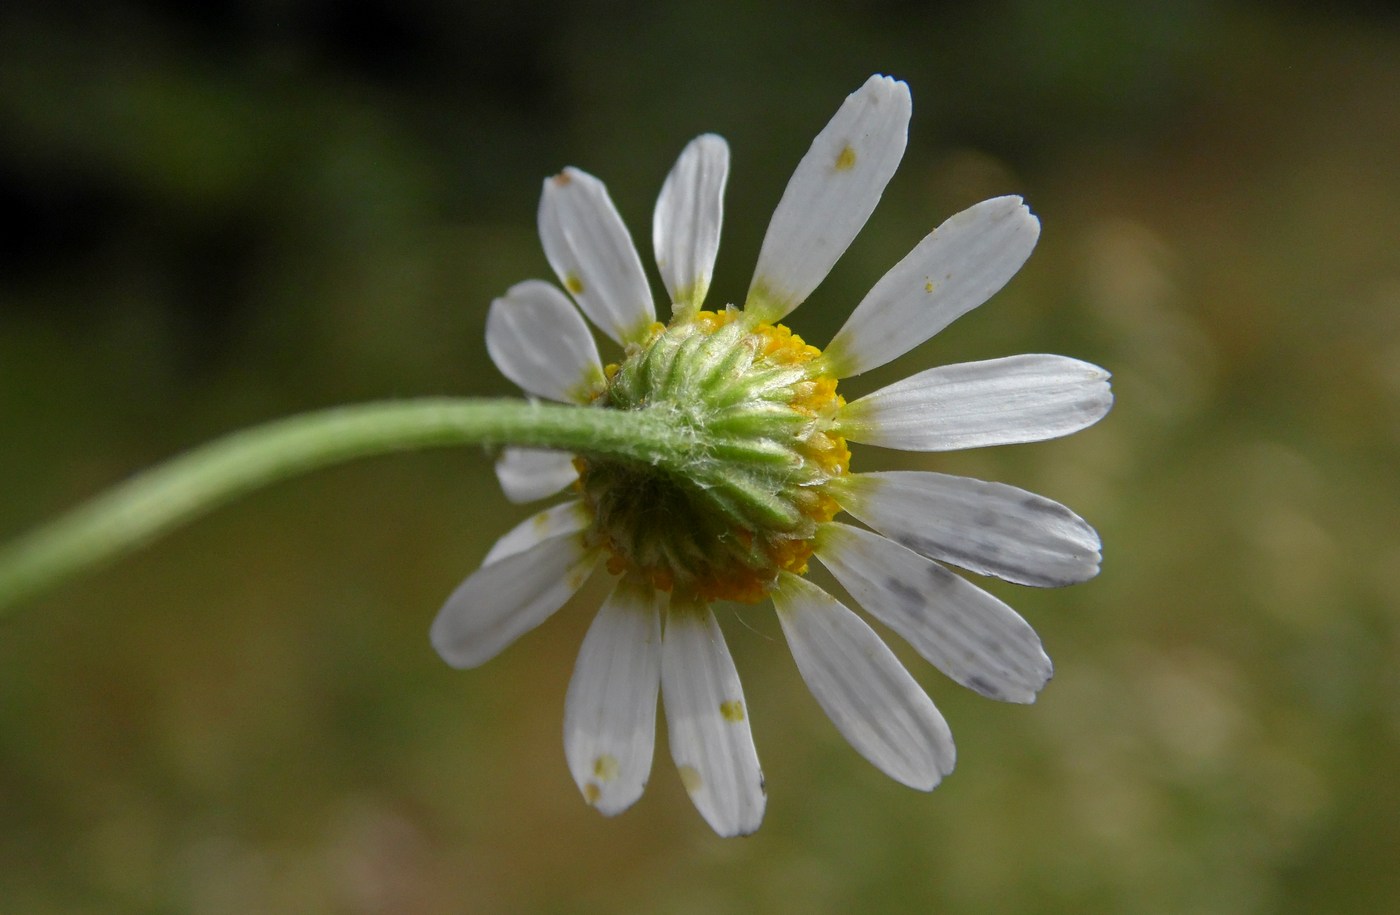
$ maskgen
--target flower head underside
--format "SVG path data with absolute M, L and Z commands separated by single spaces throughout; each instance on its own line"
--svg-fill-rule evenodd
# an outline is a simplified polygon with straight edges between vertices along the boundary
M 783 327 L 745 321 L 741 312 L 689 312 L 656 332 L 611 372 L 596 402 L 607 409 L 664 411 L 681 427 L 693 432 L 695 444 L 679 468 L 593 456 L 575 458 L 582 501 L 594 518 L 586 536 L 609 550 L 608 572 L 636 574 L 656 588 L 706 602 L 723 599 L 754 603 L 767 597 L 781 571 L 805 573 L 819 524 L 831 520 L 840 508 L 824 487 L 829 480 L 846 472 L 850 456 L 844 440 L 834 429 L 841 404 L 834 379 L 812 368 L 819 351 Z
M 1063 505 L 1014 487 L 931 472 L 852 473 L 848 441 L 927 452 L 1043 440 L 1072 433 L 1098 421 L 1112 404 L 1106 371 L 1062 356 L 1026 355 L 928 369 L 847 404 L 837 383 L 906 353 L 997 292 L 1030 256 L 1040 225 L 1018 197 L 993 198 L 952 217 L 923 239 L 873 287 L 822 352 L 779 323 L 815 289 L 871 214 L 904 151 L 911 101 L 905 84 L 876 75 L 846 100 L 798 166 L 770 223 L 743 307 L 704 308 L 718 245 L 729 156 L 724 140 L 707 134 L 688 145 L 663 185 L 652 226 L 656 261 L 673 307 L 669 322 L 659 324 L 641 259 L 600 181 L 574 168 L 545 181 L 538 220 L 545 253 L 564 290 L 539 280 L 518 284 L 491 305 L 487 346 L 500 371 L 531 395 L 603 410 L 645 411 L 679 432 L 687 447 L 646 455 L 506 449 L 496 467 L 507 496 L 522 502 L 573 488 L 574 495 L 507 532 L 449 599 L 433 625 L 433 644 L 453 666 L 476 667 L 548 617 L 597 569 L 614 580 L 580 651 L 566 701 L 565 755 L 585 801 L 610 815 L 638 799 L 650 772 L 658 694 L 665 709 L 671 751 L 687 790 L 705 820 L 722 836 L 753 832 L 767 801 L 742 688 L 711 605 L 714 601 L 772 602 L 800 672 L 823 710 L 857 751 L 899 782 L 928 791 L 953 769 L 952 735 L 937 708 L 866 622 L 804 576 L 813 557 L 826 566 L 852 598 L 952 679 L 993 699 L 1029 703 L 1052 673 L 1038 636 L 1017 613 L 946 565 L 1033 586 L 1069 585 L 1098 573 L 1099 539 L 1091 527 Z M 617 360 L 604 366 L 585 318 L 621 348 Z

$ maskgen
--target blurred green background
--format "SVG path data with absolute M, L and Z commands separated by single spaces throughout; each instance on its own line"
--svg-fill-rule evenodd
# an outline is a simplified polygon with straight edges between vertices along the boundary
M 430 650 L 425 631 L 440 602 L 502 532 L 528 512 L 498 495 L 487 454 L 471 449 L 378 459 L 285 483 L 236 503 L 117 565 L 37 599 L 0 622 L 0 911 L 5 913 L 792 912 L 1383 912 L 1400 904 L 1400 101 L 1400 21 L 1385 3 L 1033 2 L 450 3 L 445 0 L 99 0 L 77 5 L 8 0 L 0 20 L 0 537 L 16 534 L 147 465 L 226 431 L 323 405 L 393 396 L 511 393 L 487 360 L 481 335 L 488 301 L 517 280 L 549 274 L 533 228 L 540 179 L 571 163 L 601 176 L 643 244 L 658 186 L 684 142 L 707 129 L 727 136 L 735 157 L 713 301 L 742 299 L 767 219 L 800 155 L 843 98 L 874 71 L 908 80 L 915 107 L 908 155 L 868 228 L 791 325 L 821 345 L 871 284 L 937 221 L 984 196 L 1021 192 L 1044 221 L 1041 247 L 1007 291 L 892 367 L 847 385 L 854 395 L 922 366 L 1031 351 L 1069 353 L 1114 371 L 1117 409 L 1096 428 L 1060 442 L 903 461 L 1018 484 L 1070 504 L 1099 527 L 1106 545 L 1102 577 L 1061 593 L 992 586 L 1038 627 L 1058 671 L 1034 707 L 999 706 L 960 690 L 898 646 L 949 719 L 959 743 L 959 770 L 930 796 L 899 788 L 847 748 L 806 692 L 767 608 L 723 607 L 720 615 L 746 686 L 770 795 L 765 825 L 752 839 L 717 840 L 690 807 L 662 745 L 644 800 L 612 821 L 584 806 L 564 766 L 560 735 L 564 690 L 588 615 L 574 607 L 479 671 L 451 672 Z M 893 466 L 894 457 L 863 450 L 856 469 Z

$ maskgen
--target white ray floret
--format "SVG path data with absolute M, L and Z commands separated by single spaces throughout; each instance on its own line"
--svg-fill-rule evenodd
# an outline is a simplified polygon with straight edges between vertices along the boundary
M 911 102 L 907 85 L 888 77 L 872 76 L 861 88 L 849 96 L 800 161 L 769 223 L 744 310 L 763 321 L 776 322 L 803 302 L 822 281 L 868 219 L 900 161 L 906 145 Z
M 824 527 L 819 557 L 862 608 L 903 637 L 927 660 L 953 680 L 989 698 L 1018 703 L 1031 703 L 1054 671 L 1034 629 L 1004 603 L 935 562 L 880 535 L 844 524 L 832 523 Z
M 931 472 L 895 471 L 856 474 L 842 480 L 839 489 L 842 508 L 875 530 L 921 554 L 975 572 L 1030 586 L 1059 587 L 1086 581 L 1099 573 L 1100 538 L 1093 528 L 1070 509 L 1045 497 L 1009 485 Z
M 688 144 L 665 181 L 656 204 L 653 221 L 653 245 L 657 266 L 677 314 L 700 309 L 711 282 L 719 245 L 723 211 L 723 197 L 729 169 L 729 149 L 722 137 L 706 133 Z
M 481 567 L 458 586 L 437 615 L 430 630 L 431 641 L 438 654 L 454 667 L 469 668 L 485 663 L 558 610 L 580 588 L 599 559 L 597 552 L 586 547 L 581 536 L 571 534 L 550 538 L 526 550 Z
M 528 518 L 497 540 L 482 562 L 483 567 L 498 560 L 530 549 L 542 542 L 556 537 L 582 532 L 592 520 L 592 515 L 578 499 L 550 507 Z
M 938 333 L 953 321 L 987 301 L 1011 279 L 1028 258 L 1039 236 L 1039 223 L 1019 197 L 1007 196 L 984 201 L 951 217 L 927 236 L 871 289 L 824 351 L 824 361 L 836 378 L 850 377 L 891 361 Z
M 506 498 L 512 502 L 525 503 L 544 498 L 558 493 L 577 479 L 577 471 L 573 463 L 573 456 L 569 453 L 546 449 L 508 447 L 503 449 L 495 464 L 498 481 Z
M 781 625 L 800 672 L 812 693 L 844 738 L 863 756 L 891 778 L 918 790 L 931 790 L 954 768 L 955 752 L 950 729 L 930 699 L 871 628 L 836 599 L 805 579 L 783 572 L 773 598 Z
M 663 640 L 662 685 L 669 746 L 684 786 L 704 819 L 720 836 L 746 835 L 759 828 L 766 802 L 763 779 L 750 729 L 748 710 L 733 661 L 713 613 L 704 605 L 673 602 L 668 610 Z
M 531 280 L 512 286 L 506 295 L 493 301 L 487 316 L 486 345 L 489 354 L 500 372 L 528 393 L 554 401 L 584 403 L 604 384 L 603 369 L 593 337 L 577 308 L 554 285 L 538 280 Z
M 665 594 L 625 579 L 619 581 L 590 626 L 580 650 L 566 696 L 564 724 L 565 753 L 572 774 L 586 800 L 605 815 L 614 815 L 631 806 L 643 793 L 652 765 L 661 663 L 661 611 L 665 604 Z
M 649 285 L 639 257 L 625 226 L 601 181 L 578 169 L 570 168 L 545 181 L 539 212 L 539 228 L 546 256 L 564 288 L 571 294 L 584 313 L 608 336 L 620 343 L 640 341 L 656 318 Z
M 1033 354 L 937 367 L 903 379 L 846 405 L 840 417 L 840 432 L 853 441 L 905 450 L 941 451 L 1041 441 L 1070 434 L 1095 423 L 1105 415 L 1113 403 L 1108 373 L 1096 365 L 1063 356 Z

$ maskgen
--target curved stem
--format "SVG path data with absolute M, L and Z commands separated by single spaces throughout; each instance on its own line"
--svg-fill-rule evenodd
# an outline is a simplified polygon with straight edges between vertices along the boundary
M 282 419 L 218 439 L 135 476 L 85 504 L 0 549 L 0 611 L 71 576 L 99 566 L 248 491 L 287 477 L 356 458 L 421 448 L 468 444 L 533 446 L 605 454 L 658 464 L 683 460 L 692 443 L 689 434 L 656 411 L 621 411 L 519 401 L 436 398 L 341 407 Z

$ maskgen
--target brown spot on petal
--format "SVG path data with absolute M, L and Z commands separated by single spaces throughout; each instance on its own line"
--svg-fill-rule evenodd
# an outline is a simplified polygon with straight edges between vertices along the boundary
M 583 791 L 586 800 L 589 805 L 595 805 L 601 797 L 601 789 L 596 783 L 590 782 L 584 786 Z
M 603 782 L 609 781 L 617 776 L 620 768 L 618 760 L 610 754 L 603 754 L 595 759 L 593 768 L 595 776 Z
M 570 184 L 572 180 L 571 176 L 566 172 L 560 172 L 551 179 L 556 186 L 566 186 Z

